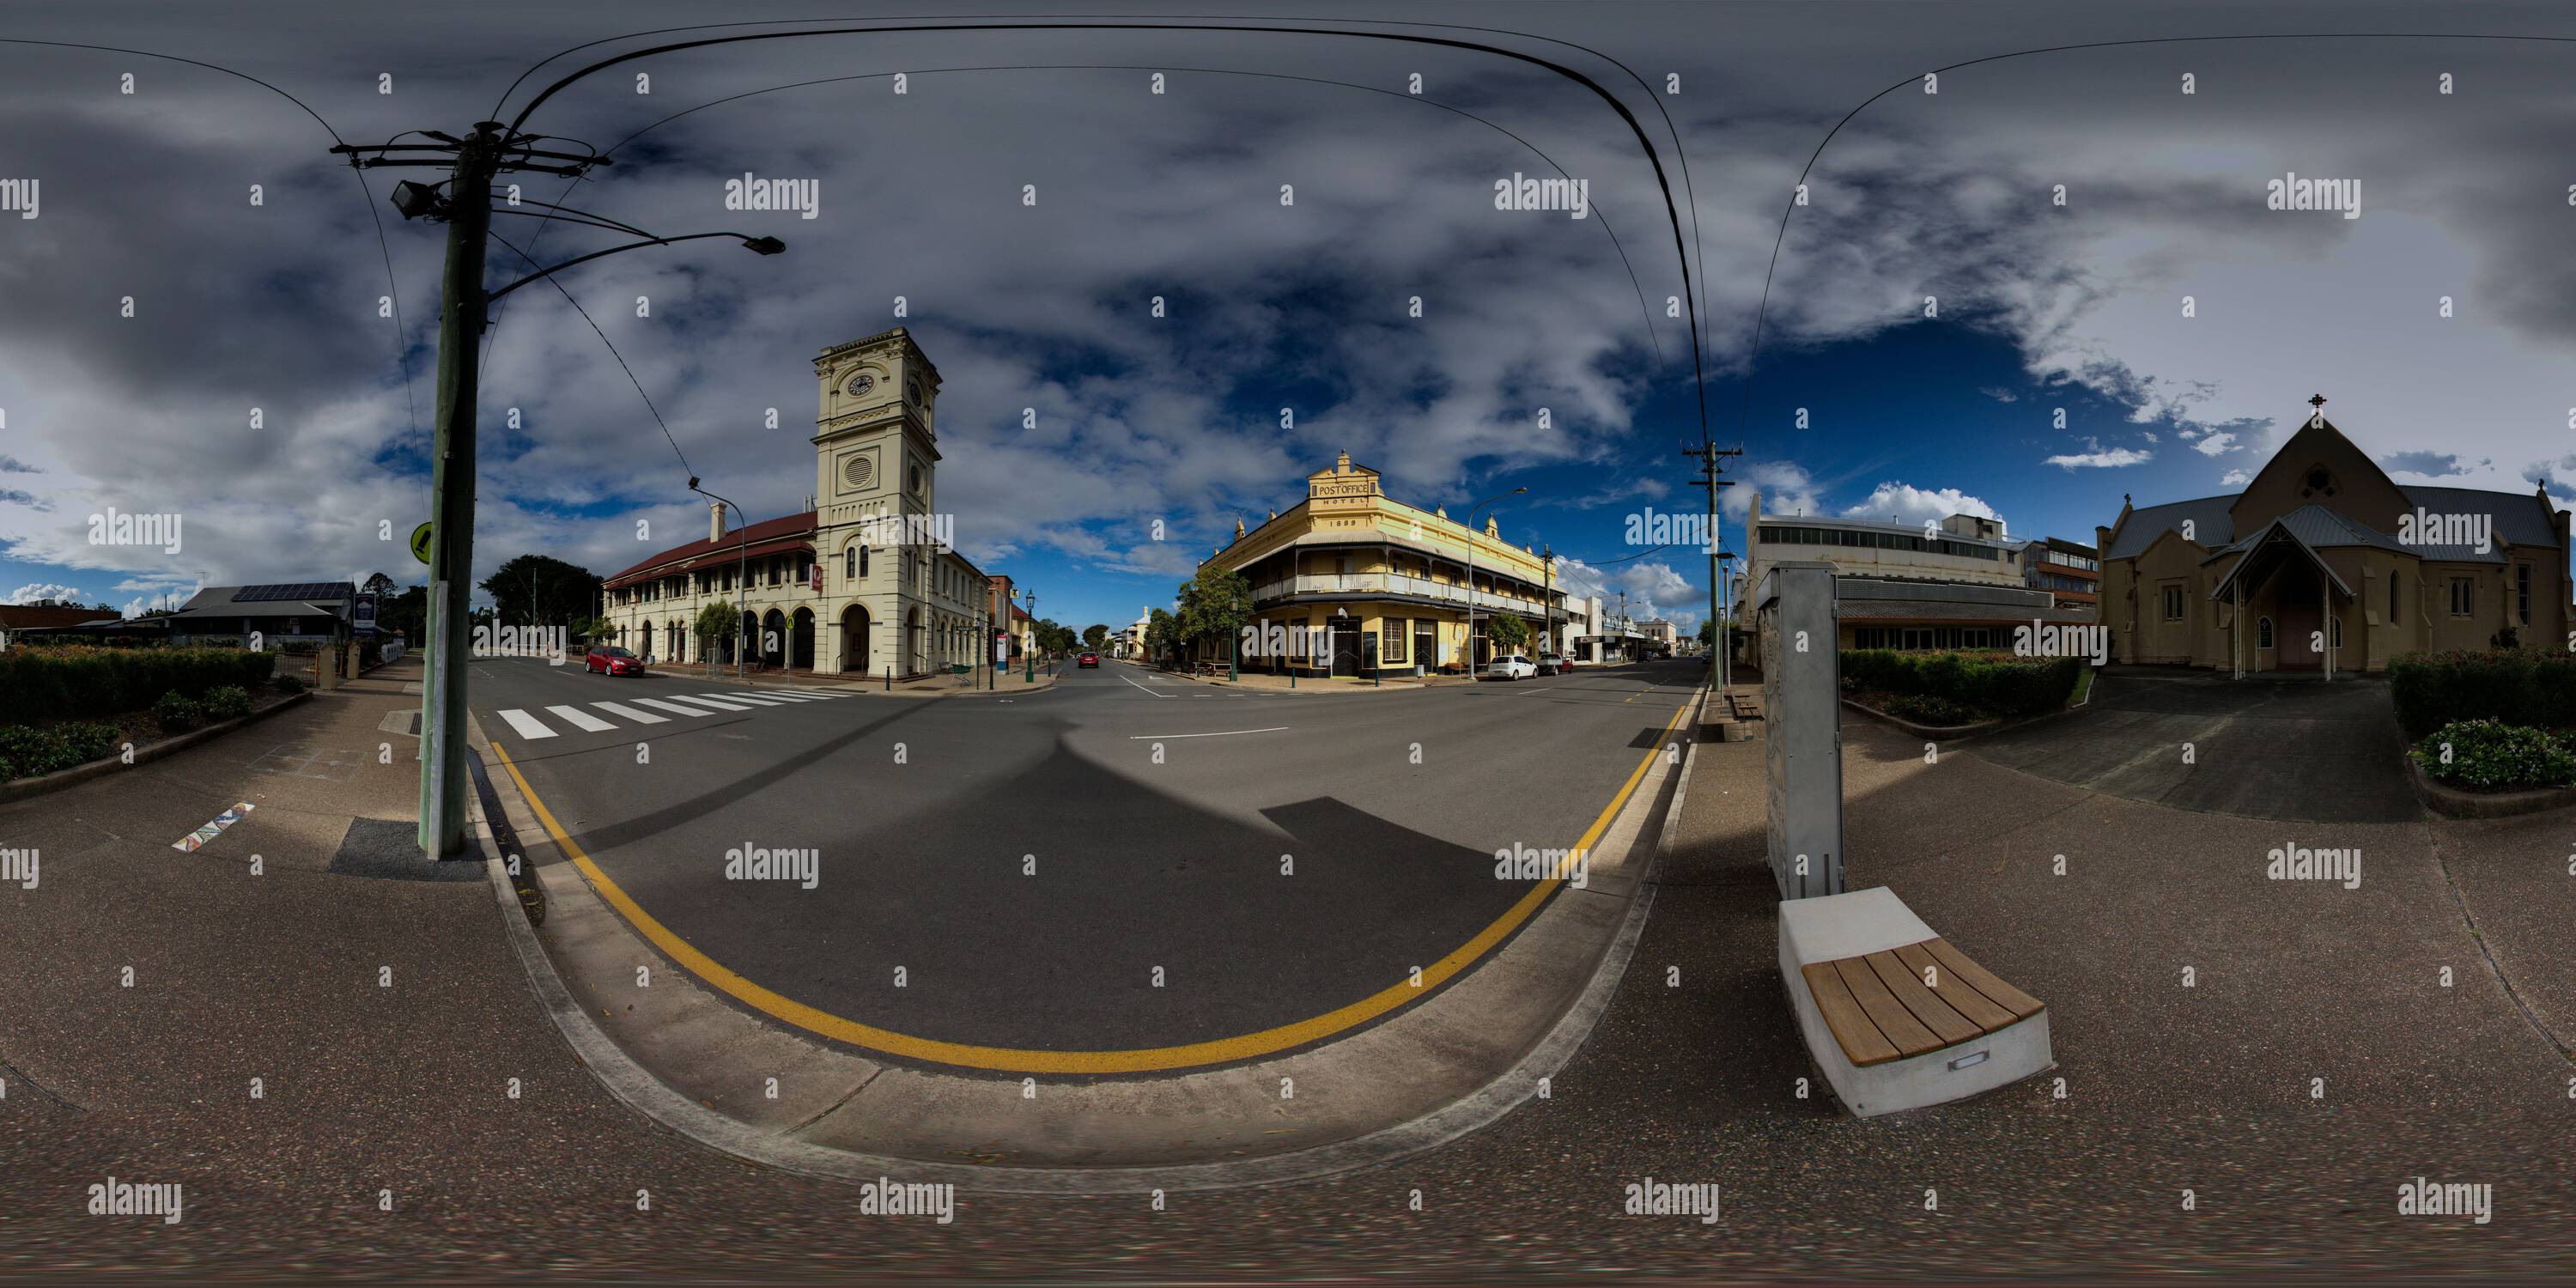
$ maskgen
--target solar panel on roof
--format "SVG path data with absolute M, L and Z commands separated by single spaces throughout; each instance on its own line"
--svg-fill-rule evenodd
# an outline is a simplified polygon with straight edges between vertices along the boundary
M 321 599 L 347 599 L 354 595 L 354 585 L 344 582 L 324 583 L 293 583 L 253 586 L 245 587 L 234 595 L 232 602 L 264 602 Z

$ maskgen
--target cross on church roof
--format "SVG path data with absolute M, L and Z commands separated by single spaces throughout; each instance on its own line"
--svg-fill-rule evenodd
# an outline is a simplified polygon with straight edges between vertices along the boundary
M 2316 394 L 2308 401 L 2311 406 L 2320 410 L 2327 400 L 2322 394 Z

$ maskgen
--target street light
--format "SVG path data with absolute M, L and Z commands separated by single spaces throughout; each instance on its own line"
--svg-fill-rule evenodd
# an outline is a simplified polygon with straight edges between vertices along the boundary
M 1034 589 L 1025 589 L 1021 592 L 1027 603 L 1027 611 L 1032 624 L 1032 634 L 1037 622 L 1036 609 L 1038 597 Z M 1036 648 L 1032 646 L 1024 650 L 1026 668 L 1024 683 L 1034 684 L 1034 661 Z
M 644 239 L 569 259 L 487 292 L 484 281 L 486 244 L 490 237 L 492 183 L 503 172 L 538 172 L 578 179 L 611 160 L 586 147 L 581 153 L 539 149 L 545 139 L 497 121 L 482 121 L 465 137 L 420 130 L 427 142 L 333 146 L 354 168 L 419 167 L 450 171 L 441 183 L 397 183 L 389 198 L 404 218 L 447 222 L 432 450 L 432 591 L 428 607 L 429 660 L 423 688 L 423 774 L 419 799 L 419 843 L 434 859 L 464 849 L 467 780 L 465 763 L 467 622 L 470 613 L 479 339 L 488 327 L 490 303 L 513 290 L 579 264 L 629 250 L 709 237 L 730 237 L 764 257 L 784 250 L 777 238 L 730 232 Z M 566 211 L 567 221 L 642 233 L 627 226 L 578 211 Z
M 1468 555 L 1466 592 L 1467 606 L 1465 647 L 1467 651 L 1467 675 L 1472 680 L 1476 675 L 1473 649 L 1475 612 L 1475 588 L 1473 584 L 1473 574 L 1475 570 L 1475 551 L 1474 540 L 1478 530 L 1474 521 L 1476 512 L 1507 497 L 1527 492 L 1525 485 L 1474 504 L 1468 511 Z

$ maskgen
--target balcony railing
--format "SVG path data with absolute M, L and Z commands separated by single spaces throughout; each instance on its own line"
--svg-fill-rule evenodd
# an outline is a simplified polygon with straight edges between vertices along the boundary
M 1279 579 L 1253 588 L 1256 604 L 1296 594 L 1373 593 L 1409 595 L 1463 605 L 1468 602 L 1467 587 L 1408 574 L 1386 573 L 1307 574 Z M 1548 607 L 1539 599 L 1478 590 L 1474 602 L 1477 608 L 1515 611 L 1542 617 Z

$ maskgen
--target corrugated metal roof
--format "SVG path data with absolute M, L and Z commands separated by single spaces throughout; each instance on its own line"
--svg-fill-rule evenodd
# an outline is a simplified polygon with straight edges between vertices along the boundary
M 2178 531 L 2186 520 L 2194 526 L 2193 540 L 2206 547 L 2222 546 L 2235 538 L 2230 510 L 2241 492 L 2135 509 L 2113 534 L 2104 559 L 2128 558 L 2141 554 L 2166 531 Z
M 2401 485 L 2401 489 L 2413 504 L 2438 513 L 2491 514 L 2495 535 L 2517 546 L 2528 545 L 2554 548 L 2558 545 L 2553 512 L 2536 494 L 2506 493 L 2464 488 Z M 2427 558 L 2452 558 L 2456 556 L 2427 554 Z

